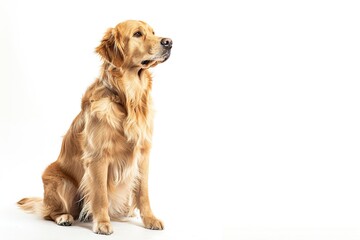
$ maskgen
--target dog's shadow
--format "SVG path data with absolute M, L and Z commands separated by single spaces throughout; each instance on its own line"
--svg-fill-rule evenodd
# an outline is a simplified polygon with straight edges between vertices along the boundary
M 144 227 L 139 217 L 130 217 L 128 218 L 121 219 L 115 220 L 111 220 L 112 223 L 120 223 L 132 225 L 137 227 L 144 228 Z M 92 231 L 93 223 L 93 221 L 92 220 L 86 221 L 82 221 L 76 220 L 72 226 L 83 228 Z

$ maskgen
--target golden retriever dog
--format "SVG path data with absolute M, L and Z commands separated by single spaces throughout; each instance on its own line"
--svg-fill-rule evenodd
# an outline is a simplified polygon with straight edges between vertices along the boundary
M 108 29 L 96 51 L 101 56 L 102 64 L 99 77 L 89 87 L 82 98 L 81 111 L 74 120 L 63 139 L 60 153 L 58 159 L 47 167 L 42 177 L 44 188 L 44 198 L 25 198 L 19 201 L 18 205 L 25 211 L 39 213 L 46 219 L 55 221 L 58 225 L 71 226 L 75 219 L 84 220 L 92 219 L 94 232 L 100 234 L 109 234 L 113 232 L 110 220 L 117 220 L 134 214 L 134 210 L 138 207 L 145 228 L 158 230 L 162 230 L 164 226 L 162 222 L 154 216 L 150 206 L 148 192 L 148 178 L 149 156 L 151 147 L 153 126 L 153 116 L 151 92 L 152 80 L 149 68 L 165 61 L 169 58 L 172 45 L 172 39 L 155 36 L 153 29 L 147 23 L 140 21 L 131 20 L 120 23 L 116 27 Z

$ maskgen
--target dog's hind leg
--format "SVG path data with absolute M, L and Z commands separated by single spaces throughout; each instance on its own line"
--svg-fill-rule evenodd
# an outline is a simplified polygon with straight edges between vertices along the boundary
M 80 208 L 78 204 L 78 200 L 77 188 L 73 180 L 67 175 L 63 172 L 57 162 L 50 165 L 45 171 L 43 175 L 44 192 L 43 207 L 43 215 L 45 219 L 51 220 L 55 221 L 58 225 L 65 226 L 70 226 L 78 216 L 80 211 Z

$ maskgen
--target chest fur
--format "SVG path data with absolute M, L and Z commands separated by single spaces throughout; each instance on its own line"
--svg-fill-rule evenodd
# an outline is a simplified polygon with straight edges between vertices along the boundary
M 124 133 L 129 142 L 133 142 L 136 146 L 140 146 L 147 142 L 151 142 L 152 130 L 152 124 L 153 118 L 151 106 L 150 105 L 145 107 L 136 107 L 128 109 L 128 113 L 123 123 Z
M 101 123 L 107 126 L 123 136 L 122 136 L 127 143 L 131 143 L 138 147 L 141 147 L 141 145 L 151 142 L 153 118 L 153 112 L 150 98 L 146 101 L 142 101 L 138 104 L 128 103 L 124 106 L 110 98 L 103 98 L 98 100 L 91 103 L 90 111 L 92 116 L 97 118 Z

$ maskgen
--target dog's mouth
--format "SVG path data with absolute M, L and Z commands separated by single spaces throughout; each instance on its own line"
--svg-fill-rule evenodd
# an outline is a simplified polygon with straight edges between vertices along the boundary
M 156 56 L 150 59 L 143 60 L 141 63 L 142 66 L 146 68 L 156 65 L 158 63 L 162 63 L 166 61 L 170 56 L 170 50 L 167 51 L 160 56 Z
M 151 62 L 153 61 L 151 60 L 145 60 L 140 63 L 143 65 L 147 65 Z

